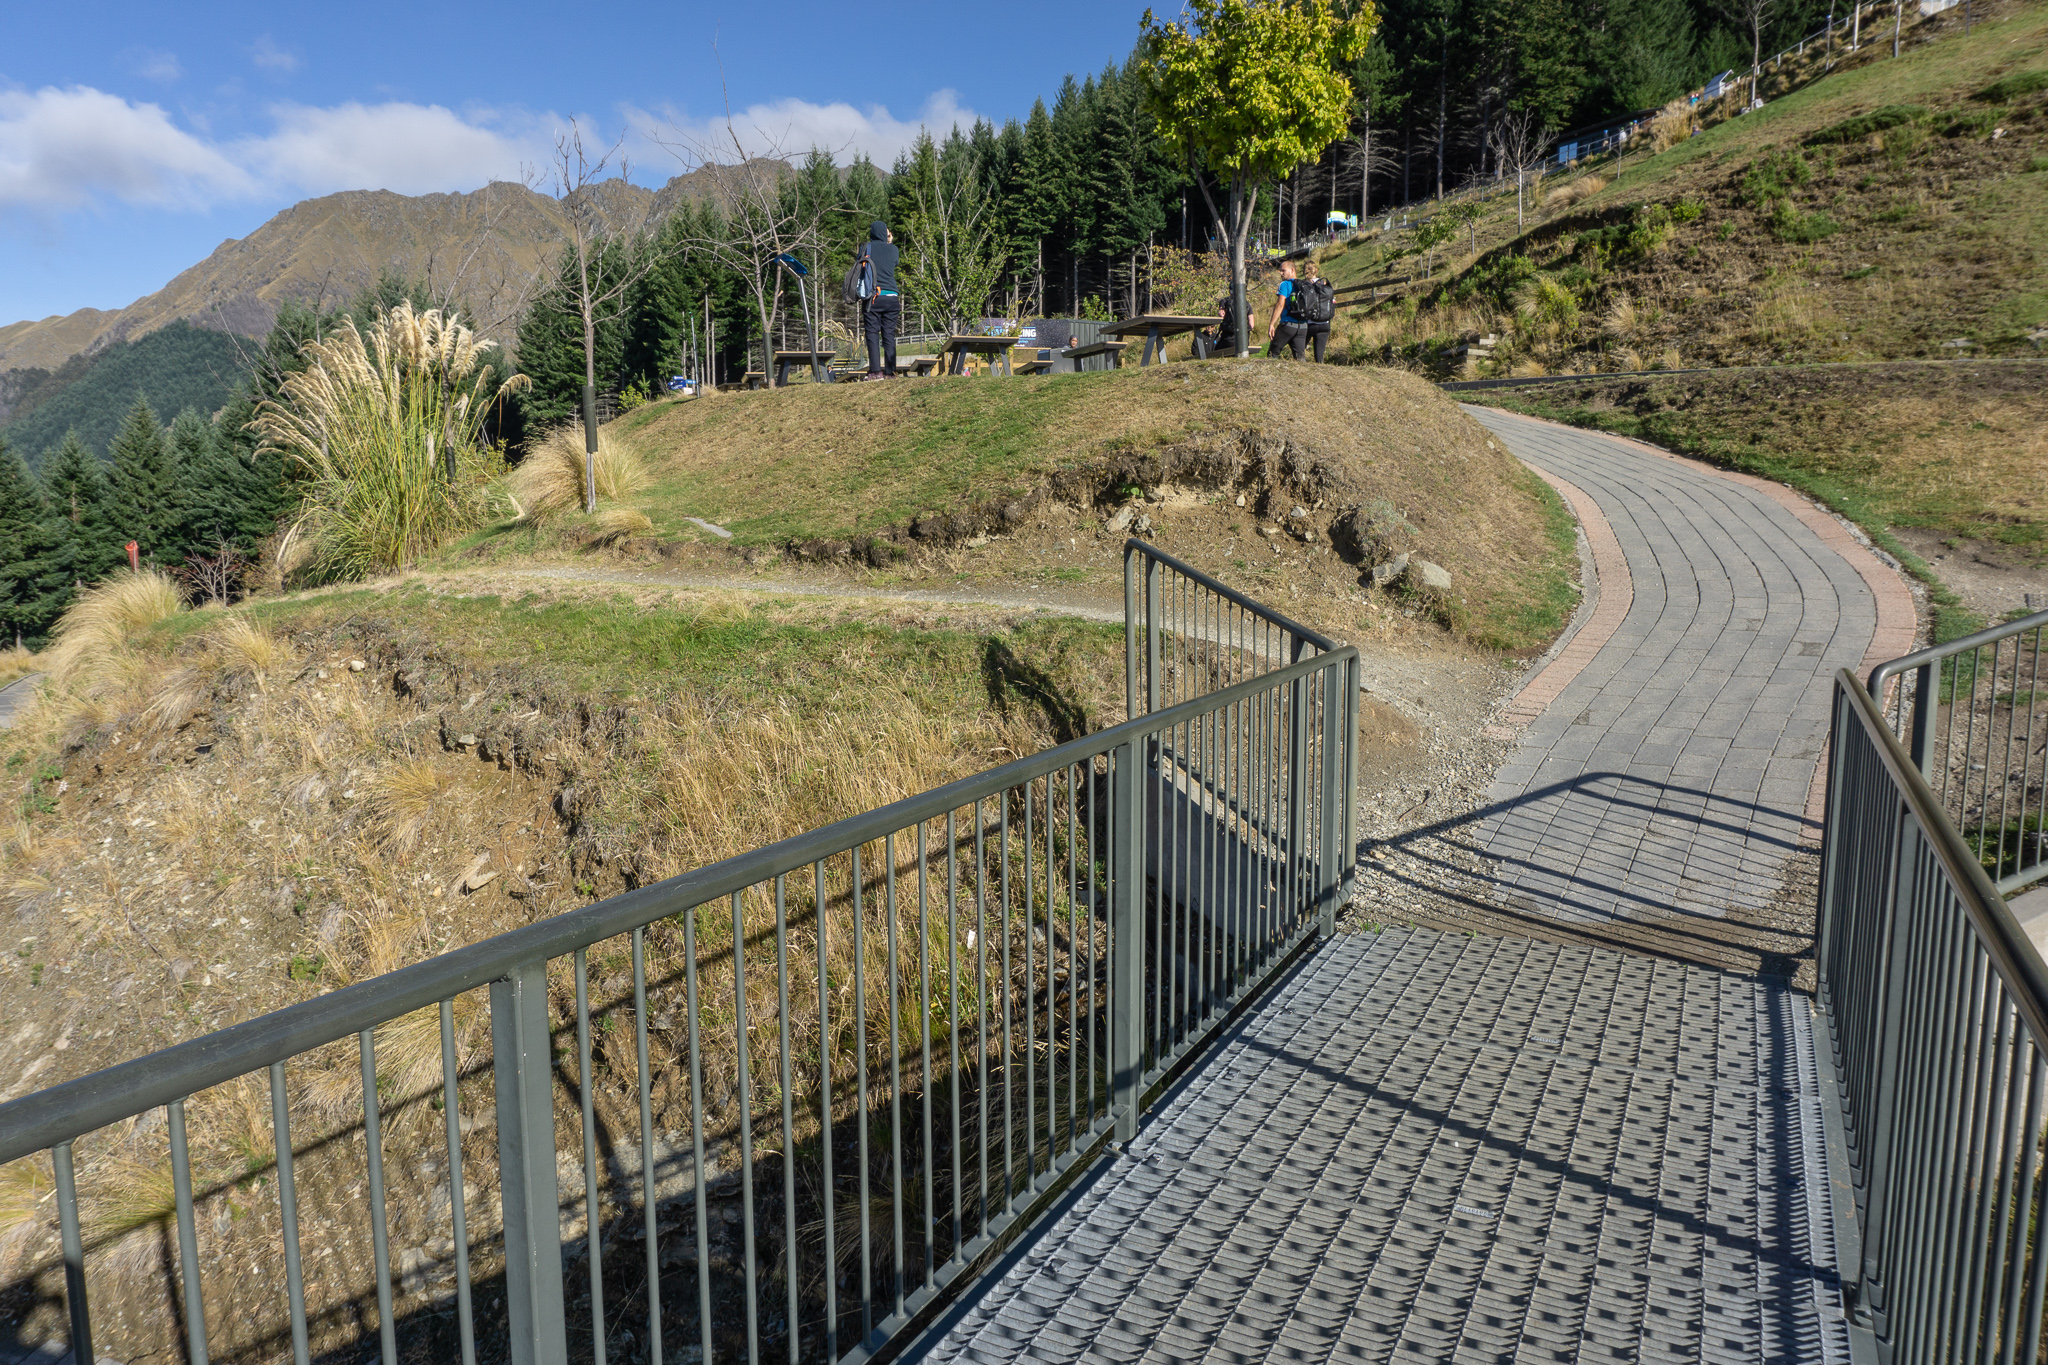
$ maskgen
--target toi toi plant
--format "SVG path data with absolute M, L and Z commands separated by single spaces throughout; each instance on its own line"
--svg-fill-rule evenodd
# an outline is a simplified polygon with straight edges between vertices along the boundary
M 364 337 L 348 319 L 328 341 L 309 343 L 302 352 L 309 366 L 284 381 L 281 400 L 263 404 L 256 425 L 266 445 L 299 464 L 307 473 L 300 511 L 278 556 L 287 570 L 303 566 L 322 579 L 353 578 L 395 570 L 484 521 L 499 458 L 482 441 L 482 427 L 490 402 L 526 386 L 525 376 L 515 375 L 492 390 L 486 352 L 494 345 L 439 309 L 415 313 L 408 301 L 376 316 Z

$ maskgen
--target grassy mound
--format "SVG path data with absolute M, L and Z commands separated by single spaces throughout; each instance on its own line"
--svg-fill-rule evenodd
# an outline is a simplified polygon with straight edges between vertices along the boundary
M 819 561 L 851 558 L 879 570 L 949 569 L 963 548 L 1002 538 L 1014 575 L 1029 578 L 1056 564 L 1064 581 L 1117 583 L 1123 530 L 1106 524 L 1127 500 L 1145 515 L 1156 543 L 1238 582 L 1251 572 L 1266 590 L 1359 605 L 1361 572 L 1375 560 L 1410 551 L 1452 571 L 1455 593 L 1420 606 L 1480 643 L 1517 651 L 1540 644 L 1562 626 L 1573 600 L 1570 526 L 1554 496 L 1433 387 L 1404 373 L 1359 368 L 1219 361 L 1052 377 L 793 388 L 652 405 L 612 425 L 614 438 L 631 444 L 646 470 L 647 487 L 630 500 L 651 522 L 650 540 L 678 539 Z M 1276 559 L 1312 575 L 1275 586 L 1269 573 Z M 700 528 L 700 520 L 732 532 L 729 544 Z

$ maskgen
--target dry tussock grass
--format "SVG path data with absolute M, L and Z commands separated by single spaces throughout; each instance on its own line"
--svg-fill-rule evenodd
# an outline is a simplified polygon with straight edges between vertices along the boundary
M 586 453 L 581 425 L 560 425 L 531 447 L 523 462 L 509 475 L 508 488 L 523 520 L 536 521 L 581 508 L 586 488 Z M 600 428 L 594 466 L 596 490 L 599 501 L 616 501 L 646 488 L 648 480 L 647 469 L 632 444 L 605 428 Z
M 41 1226 L 45 1215 L 44 1203 L 54 1191 L 54 1179 L 43 1156 L 33 1156 L 0 1166 L 0 1247 L 4 1247 L 12 1236 L 26 1227 Z
M 372 780 L 373 807 L 381 824 L 384 838 L 400 852 L 409 852 L 416 848 L 430 819 L 437 814 L 444 799 L 450 795 L 452 783 L 442 766 L 429 759 L 409 758 L 389 767 Z
M 290 667 L 294 657 L 292 651 L 266 628 L 242 611 L 224 615 L 219 623 L 209 629 L 204 638 L 212 656 L 226 675 L 249 675 L 259 691 L 265 690 L 269 676 Z
M 601 510 L 596 517 L 597 531 L 596 540 L 603 544 L 614 544 L 635 535 L 650 533 L 654 528 L 648 516 L 641 509 L 613 507 Z
M 1604 334 L 1612 338 L 1626 341 L 1634 338 L 1639 326 L 1639 314 L 1634 300 L 1625 293 L 1618 293 L 1601 318 L 1601 328 Z
M 1682 143 L 1690 137 L 1695 116 L 1687 100 L 1682 97 L 1670 102 L 1653 117 L 1648 132 L 1654 152 L 1662 152 Z
M 1545 195 L 1542 201 L 1545 210 L 1555 212 L 1571 207 L 1597 194 L 1608 187 L 1609 180 L 1601 175 L 1588 173 L 1557 188 Z
M 81 594 L 59 621 L 53 633 L 56 642 L 48 652 L 49 669 L 59 682 L 87 681 L 120 662 L 134 636 L 184 609 L 183 593 L 167 575 L 152 569 L 138 572 L 120 571 Z
M 14 681 L 30 673 L 43 670 L 46 665 L 39 654 L 17 645 L 0 649 L 0 685 Z

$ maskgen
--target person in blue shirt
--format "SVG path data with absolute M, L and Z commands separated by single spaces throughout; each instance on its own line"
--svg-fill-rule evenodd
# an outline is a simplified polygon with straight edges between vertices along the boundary
M 896 376 L 896 339 L 900 331 L 901 305 L 896 275 L 900 254 L 886 223 L 878 221 L 871 224 L 869 241 L 862 246 L 861 257 L 873 262 L 875 294 L 864 302 L 864 329 L 868 360 L 867 378 L 871 380 Z
M 1267 357 L 1274 358 L 1291 349 L 1298 357 L 1301 346 L 1296 339 L 1298 325 L 1289 315 L 1289 303 L 1296 277 L 1296 269 L 1292 260 L 1281 262 L 1280 269 L 1281 278 L 1277 286 L 1278 299 L 1269 328 Z

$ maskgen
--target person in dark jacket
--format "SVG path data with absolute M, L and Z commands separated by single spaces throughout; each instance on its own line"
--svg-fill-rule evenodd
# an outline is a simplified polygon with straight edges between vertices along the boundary
M 896 276 L 899 254 L 888 225 L 877 220 L 871 225 L 869 241 L 861 248 L 861 257 L 872 262 L 874 269 L 875 294 L 865 302 L 864 327 L 868 361 L 867 379 L 894 377 L 896 373 L 896 339 L 900 328 L 901 304 Z

